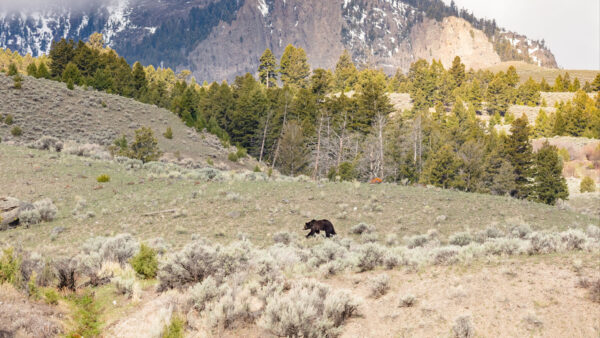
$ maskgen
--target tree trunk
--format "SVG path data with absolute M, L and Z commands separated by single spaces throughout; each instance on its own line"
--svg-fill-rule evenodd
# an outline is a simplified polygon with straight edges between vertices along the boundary
M 318 135 L 317 144 L 316 154 L 315 165 L 313 175 L 313 180 L 316 180 L 318 175 L 319 165 L 320 154 L 321 138 L 322 129 L 323 121 L 323 115 L 322 112 L 319 121 Z
M 268 114 L 267 113 L 267 118 L 265 122 L 265 126 L 264 128 L 262 141 L 260 155 L 259 159 L 259 163 L 262 163 L 262 161 L 266 139 L 267 132 L 268 128 L 268 124 L 270 119 L 270 110 Z

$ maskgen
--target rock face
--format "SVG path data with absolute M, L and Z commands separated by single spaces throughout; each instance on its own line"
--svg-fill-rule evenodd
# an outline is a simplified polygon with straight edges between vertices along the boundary
M 487 37 L 482 31 L 475 29 L 466 21 L 455 17 L 447 17 L 441 22 L 437 22 L 429 19 L 414 28 L 411 33 L 412 52 L 415 58 L 421 58 L 431 61 L 433 58 L 441 60 L 444 67 L 449 68 L 452 64 L 453 59 L 456 55 L 460 56 L 463 62 L 468 67 L 477 69 L 487 67 L 498 63 L 501 61 L 492 44 Z
M 12 225 L 16 222 L 18 223 L 21 206 L 21 202 L 17 199 L 10 197 L 0 197 L 0 231 L 8 229 Z
M 399 68 L 406 71 L 412 62 L 420 58 L 441 59 L 447 67 L 456 54 L 460 56 L 468 67 L 479 68 L 499 63 L 500 59 L 488 37 L 465 20 L 448 16 L 436 21 L 427 17 L 426 9 L 413 0 L 165 0 L 159 2 L 147 0 L 104 0 L 101 6 L 70 8 L 57 6 L 38 9 L 30 13 L 0 12 L 0 46 L 35 55 L 47 53 L 53 40 L 61 38 L 87 39 L 92 32 L 102 32 L 107 43 L 131 62 L 139 60 L 146 64 L 169 66 L 178 70 L 191 69 L 197 80 L 230 80 L 246 72 L 255 73 L 260 56 L 265 48 L 271 48 L 277 57 L 281 55 L 286 45 L 291 44 L 304 48 L 313 67 L 333 67 L 344 48 L 350 51 L 356 63 L 377 66 L 392 74 Z M 553 55 L 542 43 L 534 42 L 517 33 L 497 31 L 505 39 L 504 54 L 513 55 L 543 66 L 557 67 Z

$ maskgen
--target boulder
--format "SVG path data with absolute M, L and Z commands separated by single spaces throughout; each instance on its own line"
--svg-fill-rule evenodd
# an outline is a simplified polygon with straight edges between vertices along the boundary
M 21 209 L 22 202 L 16 198 L 8 197 L 0 197 L 0 231 L 8 229 L 11 226 L 18 224 L 19 216 Z

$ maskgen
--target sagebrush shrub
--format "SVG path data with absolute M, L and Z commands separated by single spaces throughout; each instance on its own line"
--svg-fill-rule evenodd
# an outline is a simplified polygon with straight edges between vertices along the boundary
M 592 238 L 599 240 L 600 240 L 600 227 L 591 224 L 587 227 L 586 231 L 587 235 Z
M 40 223 L 42 219 L 40 213 L 37 209 L 32 207 L 28 209 L 20 211 L 19 216 L 19 222 L 25 225 L 32 225 Z
M 11 114 L 7 114 L 4 119 L 4 123 L 7 125 L 12 125 L 14 121 L 14 119 L 12 115 Z
M 40 150 L 48 150 L 57 152 L 61 152 L 63 148 L 63 142 L 56 138 L 51 136 L 44 136 L 29 145 L 30 148 L 32 148 Z
M 254 320 L 254 316 L 250 309 L 249 294 L 244 292 L 236 292 L 231 288 L 227 288 L 225 294 L 218 299 L 208 311 L 207 321 L 209 326 L 213 328 L 230 329 L 237 321 L 247 321 L 249 322 Z
M 76 273 L 78 265 L 78 261 L 73 258 L 64 258 L 56 261 L 54 265 L 56 272 L 56 276 L 58 277 L 58 281 L 57 288 L 60 290 L 67 289 L 71 291 L 76 291 L 76 287 L 77 277 Z
M 449 239 L 449 243 L 452 245 L 461 246 L 465 246 L 469 244 L 473 239 L 470 233 L 466 232 L 462 232 L 451 235 Z
M 273 235 L 273 239 L 275 243 L 280 243 L 285 245 L 289 245 L 294 239 L 292 234 L 289 232 L 285 231 L 282 231 L 278 232 Z
M 389 276 L 385 275 L 386 274 L 382 274 L 375 277 L 369 279 L 368 283 L 370 292 L 370 297 L 375 298 L 379 298 L 384 295 L 389 291 L 390 287 L 390 281 Z
M 213 277 L 209 276 L 200 283 L 198 283 L 193 287 L 191 288 L 190 293 L 191 299 L 194 307 L 199 311 L 203 311 L 208 303 L 221 296 L 223 292 L 218 286 L 216 281 Z
M 416 298 L 414 295 L 410 294 L 400 297 L 399 304 L 400 307 L 412 307 L 416 302 Z
M 553 253 L 557 251 L 561 242 L 561 238 L 556 234 L 541 232 L 533 232 L 528 235 L 531 245 L 529 249 L 529 254 L 544 254 Z
M 472 325 L 470 316 L 461 316 L 455 320 L 455 325 L 454 323 L 453 329 L 454 337 L 459 338 L 469 338 L 474 337 L 475 333 Z
M 372 270 L 376 267 L 382 264 L 384 255 L 386 251 L 384 247 L 374 243 L 367 243 L 359 248 L 356 258 L 356 265 L 361 272 Z
M 300 337 L 334 337 L 340 334 L 340 326 L 357 311 L 359 303 L 351 297 L 349 292 L 341 290 L 334 290 L 328 286 L 312 280 L 302 280 L 295 285 L 287 292 L 282 292 L 275 294 L 268 298 L 266 307 L 259 321 L 259 325 L 277 336 Z
M 559 234 L 564 245 L 567 250 L 583 250 L 586 242 L 588 238 L 584 232 L 580 230 L 576 229 L 570 229 Z
M 140 291 L 139 286 L 133 277 L 126 277 L 118 276 L 112 279 L 112 283 L 115 285 L 116 291 L 119 294 L 127 296 L 129 298 L 137 298 Z
M 113 237 L 105 237 L 101 236 L 90 239 L 83 244 L 82 249 L 84 253 L 88 254 L 94 252 L 98 253 L 105 261 L 112 261 L 124 265 L 132 257 L 137 253 L 139 246 L 138 242 L 129 234 L 120 234 Z
M 514 226 L 511 230 L 511 234 L 516 237 L 520 238 L 524 238 L 528 236 L 532 231 L 530 226 L 527 224 L 519 224 L 521 225 Z
M 407 247 L 410 248 L 423 247 L 429 240 L 429 236 L 425 235 L 415 235 L 406 239 Z
M 375 231 L 376 230 L 375 226 L 366 224 L 367 223 L 360 223 L 351 227 L 350 232 L 353 234 L 361 235 L 364 233 L 371 233 Z
M 33 207 L 38 211 L 42 220 L 48 222 L 54 220 L 56 216 L 58 211 L 57 207 L 53 204 L 52 200 L 48 198 L 33 202 Z
M 160 267 L 158 275 L 159 281 L 159 291 L 164 291 L 170 289 L 177 288 L 181 289 L 193 284 L 200 282 L 209 276 L 213 276 L 215 279 L 219 280 L 243 268 L 248 268 L 248 253 L 252 250 L 243 242 L 232 243 L 226 247 L 219 245 L 213 246 L 209 245 L 202 241 L 196 241 L 187 245 L 180 251 L 171 257 Z
M 156 277 L 158 266 L 157 254 L 155 250 L 149 247 L 144 244 L 141 244 L 138 254 L 131 258 L 130 263 L 136 273 L 142 276 L 146 279 L 150 279 Z
M 165 132 L 164 134 L 163 132 L 163 136 L 167 139 L 173 139 L 173 132 L 171 127 L 167 127 L 167 128 Z
M 437 265 L 449 265 L 454 263 L 458 261 L 458 257 L 459 251 L 458 247 L 447 246 L 449 247 L 441 247 L 433 249 L 431 253 L 433 258 L 433 263 Z

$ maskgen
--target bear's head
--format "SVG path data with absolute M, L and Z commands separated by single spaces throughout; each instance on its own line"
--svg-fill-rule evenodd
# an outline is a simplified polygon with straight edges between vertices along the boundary
M 305 230 L 307 230 L 312 229 L 312 225 L 316 222 L 316 220 L 312 220 L 309 222 L 305 223 L 304 231 Z

